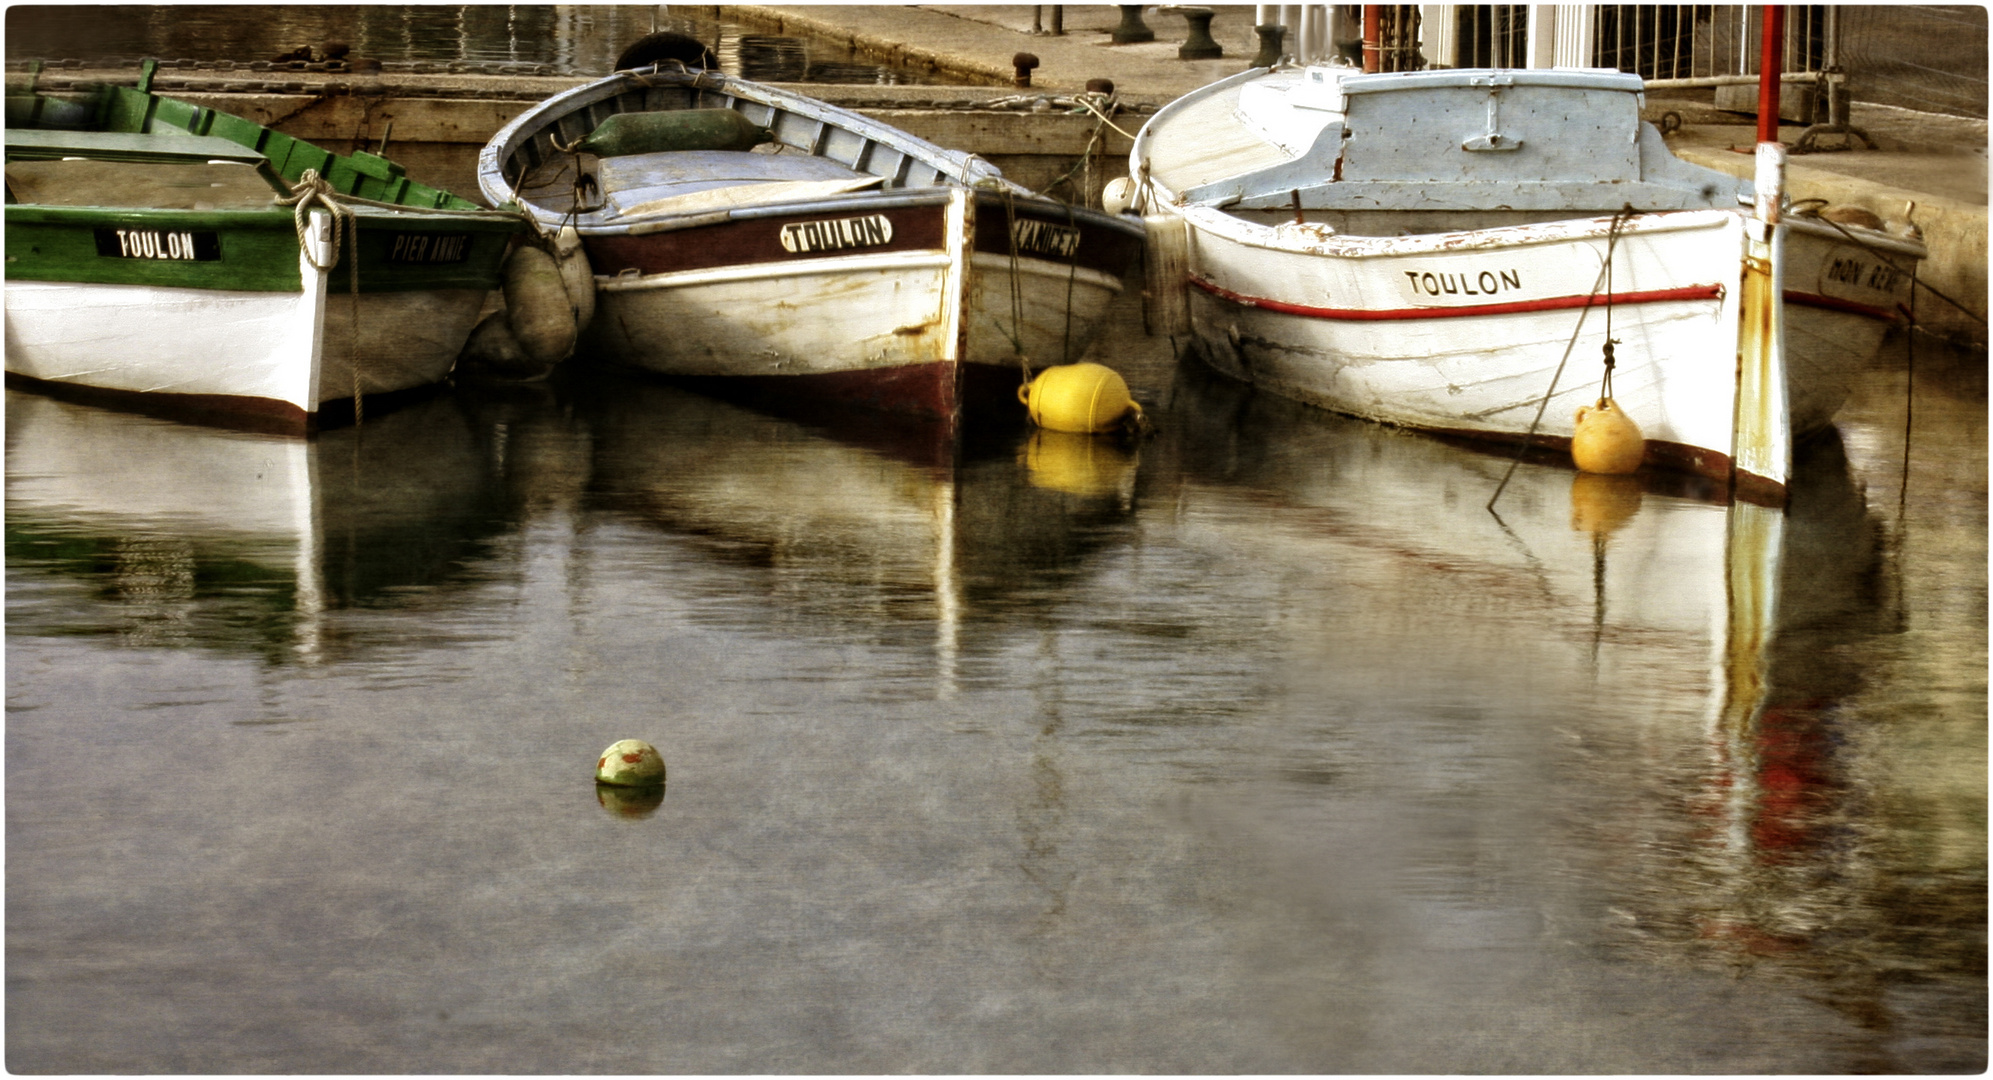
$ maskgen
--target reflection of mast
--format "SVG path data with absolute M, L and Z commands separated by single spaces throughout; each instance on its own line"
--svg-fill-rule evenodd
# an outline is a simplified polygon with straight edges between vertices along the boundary
M 934 584 L 937 620 L 936 654 L 937 662 L 937 698 L 952 699 L 957 691 L 957 668 L 961 595 L 955 557 L 956 483 L 952 478 L 936 482 L 932 494 L 936 523 L 936 556 L 934 566 Z
M 1721 788 L 1723 830 L 1717 850 L 1730 881 L 1740 882 L 1751 860 L 1751 825 L 1757 797 L 1756 731 L 1769 694 L 1769 651 L 1776 628 L 1778 583 L 1785 522 L 1783 512 L 1738 501 L 1728 508 L 1725 553 L 1726 601 L 1722 625 L 1713 628 L 1719 646 L 1716 684 L 1723 689 L 1707 735 L 1716 757 L 1716 780 Z
M 293 500 L 291 509 L 297 541 L 294 557 L 295 591 L 292 621 L 296 629 L 291 651 L 303 662 L 314 665 L 320 658 L 322 624 L 326 603 L 326 590 L 322 561 L 324 550 L 320 504 L 323 492 L 317 474 L 317 455 L 307 452 L 305 443 L 298 443 L 288 458 L 287 464 L 292 490 L 308 493 L 306 497 Z

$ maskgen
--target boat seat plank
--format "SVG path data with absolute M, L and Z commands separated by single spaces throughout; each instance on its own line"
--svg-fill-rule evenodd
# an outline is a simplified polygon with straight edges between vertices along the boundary
M 7 188 L 21 203 L 60 206 L 127 207 L 192 210 L 271 208 L 278 193 L 261 172 L 244 163 L 160 163 L 134 169 L 129 162 L 96 160 L 9 161 L 6 165 Z
M 879 182 L 881 178 L 865 174 L 828 159 L 799 154 L 784 154 L 749 151 L 667 151 L 600 160 L 596 173 L 599 186 L 625 216 L 636 212 L 636 207 L 717 189 L 774 184 L 823 183 L 846 185 L 835 190 L 850 190 Z
M 216 160 L 252 165 L 264 160 L 266 155 L 223 138 L 190 134 L 172 129 L 152 133 L 49 130 L 10 128 L 6 130 L 6 153 L 9 159 L 68 157 L 80 157 L 131 162 L 202 162 Z
M 1292 160 L 1290 155 L 1255 132 L 1236 114 L 1237 93 L 1221 94 L 1188 105 L 1172 124 L 1173 139 L 1152 149 L 1148 163 L 1150 175 L 1174 191 L 1183 191 L 1222 179 L 1256 171 Z

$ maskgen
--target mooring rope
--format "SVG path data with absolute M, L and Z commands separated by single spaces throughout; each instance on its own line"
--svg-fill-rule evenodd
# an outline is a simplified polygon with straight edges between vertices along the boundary
M 337 265 L 342 238 L 346 242 L 349 270 L 350 322 L 349 367 L 351 374 L 355 426 L 363 421 L 360 333 L 359 231 L 356 213 L 341 194 L 314 169 L 305 169 L 289 197 L 277 197 L 277 203 L 292 206 L 295 229 L 301 249 L 313 267 L 322 272 L 329 272 Z M 314 206 L 325 209 L 331 224 L 328 262 L 321 264 L 313 253 L 308 237 L 311 211 Z
M 1029 359 L 1022 348 L 1022 326 L 1023 310 L 1021 266 L 1018 248 L 1014 192 L 1007 186 L 1001 189 L 1005 209 L 1009 268 L 1009 289 L 1013 319 L 1009 335 L 1014 353 L 1020 364 L 1021 386 L 1028 386 L 1031 380 Z M 973 237 L 971 243 L 971 258 L 973 258 Z
M 1584 306 L 1580 309 L 1580 316 L 1555 370 L 1550 384 L 1528 429 L 1524 434 L 1520 450 L 1509 466 L 1497 488 L 1485 507 L 1492 513 L 1495 505 L 1520 462 L 1529 449 L 1535 434 L 1590 311 L 1603 289 L 1608 286 L 1614 251 L 1623 223 L 1640 212 L 1628 204 L 1613 215 L 1609 229 L 1605 261 Z M 1611 367 L 1611 350 L 1609 325 L 1611 305 L 1607 299 L 1608 339 L 1606 349 L 1608 384 Z

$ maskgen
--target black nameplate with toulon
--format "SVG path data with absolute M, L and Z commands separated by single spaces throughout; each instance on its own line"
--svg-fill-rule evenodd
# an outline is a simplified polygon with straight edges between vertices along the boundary
M 216 232 L 168 229 L 99 227 L 93 231 L 99 256 L 123 258 L 170 261 L 215 261 L 221 258 L 219 238 Z

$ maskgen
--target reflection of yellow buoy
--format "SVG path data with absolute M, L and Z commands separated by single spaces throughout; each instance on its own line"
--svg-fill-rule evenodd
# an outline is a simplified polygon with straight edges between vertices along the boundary
M 640 740 L 627 739 L 616 742 L 603 751 L 598 762 L 595 777 L 598 783 L 621 787 L 639 787 L 662 786 L 666 780 L 666 766 L 657 750 L 649 744 Z
M 1627 474 L 1637 470 L 1644 456 L 1644 439 L 1638 427 L 1610 398 L 1600 398 L 1595 406 L 1579 408 L 1576 413 L 1576 428 L 1572 441 L 1572 457 L 1577 467 L 1586 472 L 1606 474 Z
M 1122 447 L 1117 440 L 1102 440 L 1086 434 L 1041 429 L 1033 432 L 1025 448 L 1025 461 L 1029 482 L 1039 488 L 1087 497 L 1115 496 L 1130 491 L 1138 459 L 1133 452 Z
M 1019 388 L 1019 399 L 1026 404 L 1032 421 L 1040 427 L 1063 432 L 1098 433 L 1117 430 L 1132 418 L 1139 423 L 1141 408 L 1132 400 L 1124 379 L 1112 369 L 1100 364 L 1082 362 L 1048 367 L 1028 384 Z
M 606 810 L 617 817 L 635 819 L 648 817 L 661 805 L 666 789 L 662 784 L 641 787 L 620 787 L 597 783 L 596 790 L 599 804 Z
M 1574 530 L 1589 533 L 1602 538 L 1622 527 L 1638 513 L 1642 505 L 1643 493 L 1641 482 L 1635 477 L 1624 475 L 1606 475 L 1582 472 L 1574 477 L 1571 492 L 1571 525 Z

